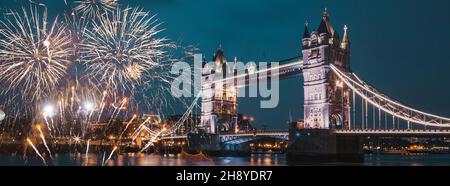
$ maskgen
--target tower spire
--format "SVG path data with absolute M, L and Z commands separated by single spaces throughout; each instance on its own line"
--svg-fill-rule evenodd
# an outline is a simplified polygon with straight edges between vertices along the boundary
M 304 29 L 303 39 L 311 37 L 310 36 L 310 34 L 308 28 L 308 22 L 306 19 Z
M 217 50 L 215 54 L 214 55 L 213 61 L 217 64 L 223 64 L 227 62 L 227 61 L 224 55 L 224 52 L 221 46 L 217 49 Z
M 319 33 L 325 33 L 330 34 L 330 36 L 334 34 L 335 31 L 331 25 L 329 18 L 329 16 L 327 8 L 325 8 L 323 12 L 323 16 L 320 24 L 318 30 Z
M 328 11 L 326 7 L 325 7 L 323 13 L 323 17 L 325 17 L 323 18 L 328 17 Z
M 341 44 L 341 48 L 345 50 L 348 50 L 350 46 L 350 43 L 348 33 L 348 29 L 347 25 L 344 25 L 344 33 L 343 38 Z

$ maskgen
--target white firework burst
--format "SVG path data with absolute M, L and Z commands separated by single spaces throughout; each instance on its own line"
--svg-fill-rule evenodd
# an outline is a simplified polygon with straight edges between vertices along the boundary
M 69 57 L 72 53 L 71 42 L 70 37 L 67 35 L 65 27 L 57 25 L 57 18 L 53 23 L 49 24 L 47 18 L 47 9 L 42 10 L 36 6 L 30 5 L 30 9 L 23 7 L 21 12 L 10 10 L 5 13 L 0 21 L 0 82 L 5 87 L 0 90 L 3 93 L 14 91 L 20 92 L 25 99 L 33 101 L 45 95 L 55 88 L 59 83 L 62 77 L 66 75 L 66 71 L 67 67 L 70 63 Z
M 118 0 L 81 0 L 79 1 L 75 1 L 74 4 L 75 4 L 74 11 L 81 15 L 84 19 L 90 20 L 95 17 L 99 17 L 100 15 L 104 13 L 115 9 L 118 5 Z
M 98 20 L 92 23 L 92 30 L 86 29 L 84 33 L 85 38 L 80 48 L 80 56 L 81 62 L 87 67 L 87 74 L 89 78 L 95 78 L 102 83 L 108 88 L 117 90 L 121 89 L 128 90 L 133 89 L 141 83 L 150 81 L 161 76 L 158 76 L 158 70 L 165 65 L 161 62 L 165 55 L 167 47 L 172 47 L 173 45 L 167 42 L 167 38 L 158 38 L 157 35 L 161 30 L 158 29 L 159 24 L 157 24 L 158 20 L 154 16 L 150 16 L 148 12 L 144 12 L 140 9 L 126 8 L 125 9 L 117 8 L 113 12 L 100 16 Z

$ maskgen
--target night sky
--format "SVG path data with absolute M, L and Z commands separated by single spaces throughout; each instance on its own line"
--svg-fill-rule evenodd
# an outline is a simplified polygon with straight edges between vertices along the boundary
M 221 45 L 228 59 L 232 60 L 236 55 L 240 61 L 275 61 L 300 55 L 300 39 L 303 33 L 305 19 L 309 21 L 311 29 L 317 29 L 324 7 L 328 8 L 331 21 L 342 37 L 342 29 L 345 23 L 349 26 L 351 45 L 351 65 L 354 72 L 385 94 L 417 109 L 445 116 L 450 116 L 450 72 L 450 10 L 450 1 L 446 0 L 421 1 L 403 0 L 384 0 L 372 1 L 350 0 L 309 1 L 291 0 L 154 0 L 122 0 L 121 3 L 144 8 L 154 14 L 157 13 L 160 21 L 164 22 L 163 27 L 167 29 L 162 33 L 176 42 L 181 41 L 183 45 L 196 45 L 207 58 L 211 60 L 213 52 Z M 259 100 L 245 98 L 239 99 L 239 112 L 256 117 L 256 126 L 268 125 L 269 128 L 286 129 L 290 110 L 294 119 L 303 118 L 303 78 L 296 78 L 282 81 L 280 85 L 280 105 L 274 109 L 259 109 Z M 49 4 L 51 16 L 61 12 L 64 8 L 63 0 L 35 1 Z M 0 4 L 1 8 L 14 8 L 29 0 L 20 0 L 12 1 L 1 0 Z

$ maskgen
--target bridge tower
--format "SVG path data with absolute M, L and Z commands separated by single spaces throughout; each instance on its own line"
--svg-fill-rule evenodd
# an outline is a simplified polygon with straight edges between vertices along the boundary
M 304 127 L 290 127 L 289 144 L 287 151 L 287 157 L 288 161 L 325 161 L 360 162 L 364 160 L 362 148 L 362 139 L 354 136 L 338 136 L 333 129 L 337 129 L 349 127 L 350 121 L 350 100 L 349 89 L 332 71 L 330 65 L 332 64 L 344 72 L 350 72 L 350 44 L 348 34 L 348 29 L 344 25 L 344 33 L 341 41 L 339 35 L 333 28 L 330 22 L 327 12 L 325 8 L 318 30 L 310 33 L 306 23 L 302 41 L 304 88 Z
M 305 128 L 329 129 L 338 128 L 344 128 L 349 126 L 350 122 L 350 101 L 349 88 L 339 81 L 337 77 L 333 75 L 330 68 L 330 64 L 334 64 L 344 72 L 349 72 L 350 68 L 350 44 L 348 36 L 348 30 L 345 25 L 344 32 L 342 40 L 340 40 L 339 35 L 333 28 L 330 22 L 327 10 L 325 9 L 319 26 L 317 30 L 310 33 L 308 29 L 308 22 L 305 23 L 305 28 L 302 40 L 302 51 L 304 64 L 303 68 L 304 80 L 304 116 Z
M 220 47 L 213 58 L 213 63 L 205 63 L 202 74 L 202 85 L 201 116 L 201 121 L 199 129 L 206 133 L 213 134 L 233 132 L 237 124 L 237 91 L 236 82 L 217 82 L 217 80 L 224 79 L 228 76 L 231 77 L 237 73 L 235 66 L 236 60 L 233 66 L 228 64 L 223 51 Z

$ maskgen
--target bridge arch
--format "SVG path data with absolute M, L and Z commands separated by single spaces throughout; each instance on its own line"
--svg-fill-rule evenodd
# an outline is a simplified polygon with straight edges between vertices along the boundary
M 330 120 L 331 125 L 330 128 L 339 128 L 343 126 L 344 124 L 342 115 L 338 113 L 335 113 L 331 115 L 330 119 L 331 121 Z

